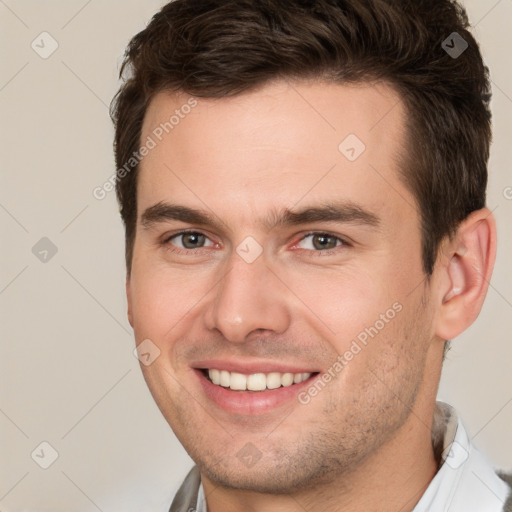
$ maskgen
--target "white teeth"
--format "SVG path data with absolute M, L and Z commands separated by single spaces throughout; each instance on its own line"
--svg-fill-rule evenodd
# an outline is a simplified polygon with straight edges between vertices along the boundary
M 276 372 L 273 372 L 266 375 L 266 387 L 269 389 L 276 389 L 280 387 L 281 387 L 281 374 Z
M 219 384 L 224 387 L 229 387 L 230 385 L 230 372 L 224 371 L 225 370 L 221 371 L 220 372 L 220 380 Z
M 285 387 L 291 386 L 294 382 L 294 374 L 290 373 L 286 373 L 282 375 L 281 380 L 282 386 Z
M 230 375 L 230 388 L 233 390 L 243 391 L 247 389 L 247 376 L 239 373 L 232 372 Z
M 215 369 L 213 369 L 209 371 L 209 376 L 213 383 L 217 385 L 221 384 L 220 383 L 220 371 Z
M 266 389 L 267 383 L 266 375 L 262 373 L 252 374 L 247 377 L 247 389 L 253 391 L 260 391 Z
M 229 372 L 224 370 L 210 369 L 208 372 L 209 377 L 213 384 L 219 385 L 223 387 L 238 391 L 262 391 L 266 389 L 276 389 L 280 387 L 287 387 L 304 381 L 311 377 L 312 373 L 287 373 L 271 372 L 267 374 L 263 373 L 257 373 L 249 375 L 233 372 Z

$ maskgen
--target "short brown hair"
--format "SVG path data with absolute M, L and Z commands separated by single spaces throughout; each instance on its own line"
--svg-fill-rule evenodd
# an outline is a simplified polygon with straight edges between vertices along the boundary
M 242 93 L 275 79 L 304 79 L 315 78 L 342 83 L 384 81 L 399 91 L 407 110 L 407 152 L 400 168 L 402 179 L 417 200 L 422 230 L 422 256 L 426 275 L 432 274 L 441 240 L 455 232 L 458 225 L 473 211 L 484 207 L 491 133 L 489 108 L 490 92 L 488 73 L 475 40 L 468 30 L 469 25 L 465 10 L 455 1 L 443 0 L 174 0 L 162 8 L 143 31 L 133 37 L 127 49 L 120 74 L 124 81 L 112 104 L 111 113 L 115 126 L 116 190 L 126 234 L 126 263 L 130 271 L 136 228 L 138 162 L 127 173 L 126 164 L 139 148 L 143 119 L 150 100 L 161 90 L 182 91 L 194 96 L 218 98 Z M 462 48 L 468 47 L 457 57 L 448 48 Z

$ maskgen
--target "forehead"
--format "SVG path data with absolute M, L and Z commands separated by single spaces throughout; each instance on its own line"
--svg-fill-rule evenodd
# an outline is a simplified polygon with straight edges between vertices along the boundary
M 399 157 L 404 151 L 404 106 L 397 93 L 384 83 L 343 85 L 321 82 L 290 82 L 278 81 L 248 93 L 226 98 L 195 98 L 183 93 L 161 92 L 152 99 L 144 119 L 141 142 L 152 139 L 156 146 L 141 161 L 138 194 L 140 211 L 159 201 L 180 200 L 194 206 L 213 204 L 218 215 L 226 208 L 237 208 L 240 218 L 278 207 L 288 208 L 298 203 L 332 200 L 361 201 L 386 210 L 392 204 L 406 201 L 405 210 L 415 202 L 399 179 Z

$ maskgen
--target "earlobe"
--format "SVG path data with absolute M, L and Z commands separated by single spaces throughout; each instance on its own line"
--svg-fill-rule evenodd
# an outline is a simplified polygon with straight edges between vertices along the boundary
M 485 208 L 472 213 L 459 227 L 456 234 L 446 247 L 448 262 L 444 264 L 440 270 L 442 274 L 440 281 L 442 283 L 441 298 L 436 324 L 436 334 L 443 339 L 450 340 L 457 336 L 470 326 L 478 316 L 487 292 L 494 264 L 496 249 L 496 231 L 495 220 L 492 213 Z

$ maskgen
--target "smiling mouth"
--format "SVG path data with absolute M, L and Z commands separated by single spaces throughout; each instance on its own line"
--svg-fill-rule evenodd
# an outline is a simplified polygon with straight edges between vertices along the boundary
M 202 374 L 214 385 L 235 391 L 248 391 L 259 392 L 277 389 L 283 387 L 289 387 L 304 382 L 319 372 L 309 373 L 280 373 L 278 372 L 246 374 L 215 369 L 203 369 Z

